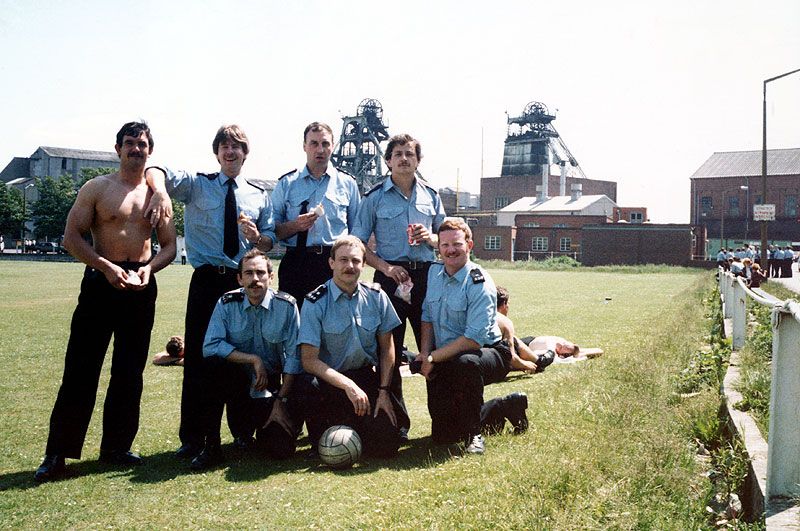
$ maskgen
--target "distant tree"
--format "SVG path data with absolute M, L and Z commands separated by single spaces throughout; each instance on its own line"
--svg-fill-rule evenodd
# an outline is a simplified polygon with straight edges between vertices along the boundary
M 80 179 L 78 180 L 77 189 L 80 189 L 85 183 L 93 178 L 98 176 L 107 175 L 115 172 L 118 168 L 104 167 L 99 168 L 85 168 L 81 169 Z
M 172 201 L 173 211 L 173 218 L 176 230 L 178 236 L 185 236 L 184 231 L 184 212 L 185 208 L 184 204 L 173 199 Z
M 37 178 L 36 183 L 39 198 L 32 206 L 35 232 L 38 239 L 46 238 L 55 239 L 60 239 L 64 233 L 68 213 L 74 203 L 77 194 L 74 181 L 71 177 L 65 175 L 57 179 L 48 176 L 42 179 Z
M 21 191 L 16 188 L 9 186 L 5 182 L 0 182 L 0 234 L 18 234 L 21 227 L 23 212 L 23 196 Z

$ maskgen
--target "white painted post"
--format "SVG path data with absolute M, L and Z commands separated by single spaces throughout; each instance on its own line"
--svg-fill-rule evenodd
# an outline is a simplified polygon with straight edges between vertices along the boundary
M 732 346 L 734 350 L 738 350 L 743 347 L 745 343 L 747 324 L 747 295 L 744 288 L 740 284 L 734 276 L 733 280 L 731 304 L 733 314 L 732 318 L 733 328 Z
M 771 379 L 770 412 L 766 494 L 768 498 L 775 496 L 791 497 L 800 494 L 800 305 L 793 301 L 787 301 L 774 307 L 772 316 L 773 338 L 773 356 L 771 368 Z
M 734 297 L 733 288 L 733 283 L 735 280 L 731 273 L 727 272 L 725 275 L 723 301 L 724 299 L 724 318 L 728 319 L 732 318 L 733 312 Z

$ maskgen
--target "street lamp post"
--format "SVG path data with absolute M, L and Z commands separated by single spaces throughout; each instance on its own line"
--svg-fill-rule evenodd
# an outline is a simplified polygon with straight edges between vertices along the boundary
M 25 223 L 26 225 L 26 217 L 27 195 L 27 189 L 35 186 L 33 182 L 23 187 L 23 211 L 21 231 L 22 255 L 26 252 L 25 234 L 26 230 Z
M 800 68 L 768 79 L 763 81 L 763 97 L 762 144 L 762 204 L 767 204 L 767 104 L 766 96 L 768 83 L 777 80 L 795 73 L 800 72 Z M 761 221 L 761 261 L 762 267 L 766 267 L 767 263 L 767 249 L 768 245 L 767 230 L 767 221 Z

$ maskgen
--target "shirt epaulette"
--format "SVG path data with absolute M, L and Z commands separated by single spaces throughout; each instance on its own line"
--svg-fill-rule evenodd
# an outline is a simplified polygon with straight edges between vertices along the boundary
M 247 179 L 244 180 L 251 186 L 263 192 L 268 192 L 267 188 L 261 185 L 257 184 L 253 180 Z
M 280 176 L 278 180 L 282 179 L 297 172 L 297 169 L 295 168 L 284 174 Z
M 327 293 L 328 289 L 326 285 L 322 284 L 312 291 L 305 295 L 305 299 L 313 303 L 317 302 L 321 298 Z
M 485 282 L 485 278 L 482 272 L 479 268 L 473 268 L 469 273 L 470 276 L 474 284 L 477 284 Z
M 365 197 L 378 190 L 382 187 L 385 181 L 381 181 L 381 182 L 375 185 L 368 191 L 364 194 Z
M 363 281 L 359 281 L 360 285 L 361 284 L 367 288 L 371 289 L 374 291 L 380 291 L 381 287 L 379 283 L 375 283 Z
M 243 301 L 245 297 L 245 293 L 242 290 L 238 289 L 225 293 L 221 298 L 222 304 L 227 304 L 231 302 L 239 302 Z
M 200 173 L 196 174 L 199 176 L 203 176 L 209 179 L 209 180 L 213 180 L 217 178 L 219 175 L 218 171 L 214 173 L 207 173 L 209 174 L 204 173 Z
M 281 291 L 277 291 L 274 295 L 276 299 L 282 300 L 291 304 L 296 304 L 296 299 L 291 295 L 285 292 Z
M 437 194 L 438 194 L 438 191 L 431 185 L 425 180 L 417 176 L 417 180 L 425 187 Z

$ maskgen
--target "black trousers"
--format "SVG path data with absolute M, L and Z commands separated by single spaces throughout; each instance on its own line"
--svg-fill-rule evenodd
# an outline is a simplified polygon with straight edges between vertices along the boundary
M 400 372 L 400 367 L 403 361 L 402 354 L 406 329 L 406 319 L 410 322 L 417 346 L 417 351 L 420 351 L 421 324 L 422 306 L 427 290 L 427 277 L 430 263 L 426 262 L 417 269 L 406 268 L 414 285 L 411 292 L 411 299 L 410 304 L 394 295 L 398 285 L 393 279 L 376 270 L 373 280 L 381 285 L 382 290 L 387 293 L 394 308 L 401 322 L 392 332 L 395 350 L 395 363 L 390 390 L 399 427 L 408 430 L 410 426 L 410 420 L 404 400 L 402 388 L 402 378 Z
M 397 454 L 400 442 L 398 427 L 394 426 L 387 415 L 382 412 L 374 418 L 375 405 L 379 391 L 379 374 L 370 366 L 341 373 L 352 380 L 367 394 L 372 412 L 368 415 L 357 416 L 353 406 L 344 391 L 323 381 L 319 382 L 323 405 L 319 413 L 321 426 L 325 429 L 334 425 L 346 425 L 354 429 L 359 435 L 362 441 L 364 454 L 379 457 L 392 457 Z
M 289 247 L 279 266 L 278 275 L 279 282 L 278 289 L 292 295 L 297 301 L 298 311 L 302 306 L 305 295 L 324 283 L 332 277 L 332 271 L 328 262 L 330 255 L 330 247 L 321 247 L 321 253 L 312 252 L 310 248 L 304 251 Z
M 83 444 L 94 407 L 102 364 L 112 335 L 114 339 L 110 380 L 104 406 L 101 451 L 129 451 L 138 430 L 141 396 L 143 385 L 142 373 L 147 362 L 151 331 L 153 325 L 157 288 L 155 276 L 151 276 L 148 286 L 143 291 L 115 290 L 100 271 L 86 267 L 77 306 L 73 314 L 62 382 L 51 416 L 46 454 L 80 459 Z M 143 264 L 124 262 L 117 264 L 126 269 L 136 269 Z
M 434 363 L 434 377 L 427 381 L 428 407 L 432 422 L 432 439 L 438 443 L 446 443 L 462 441 L 479 433 L 499 416 L 499 401 L 495 399 L 485 403 L 483 399 L 483 389 L 485 385 L 502 381 L 509 372 L 511 355 L 506 345 L 501 342 L 495 345 L 464 353 L 444 362 Z
M 217 300 L 226 292 L 238 288 L 235 269 L 226 268 L 221 271 L 213 266 L 200 266 L 193 272 L 188 295 L 185 321 L 184 372 L 181 402 L 181 414 L 179 436 L 182 443 L 203 446 L 205 433 L 204 410 L 209 403 L 207 393 L 208 381 L 202 349 L 209 321 Z M 242 435 L 239 429 L 242 422 L 237 416 L 237 410 L 228 406 L 228 425 L 234 437 Z

